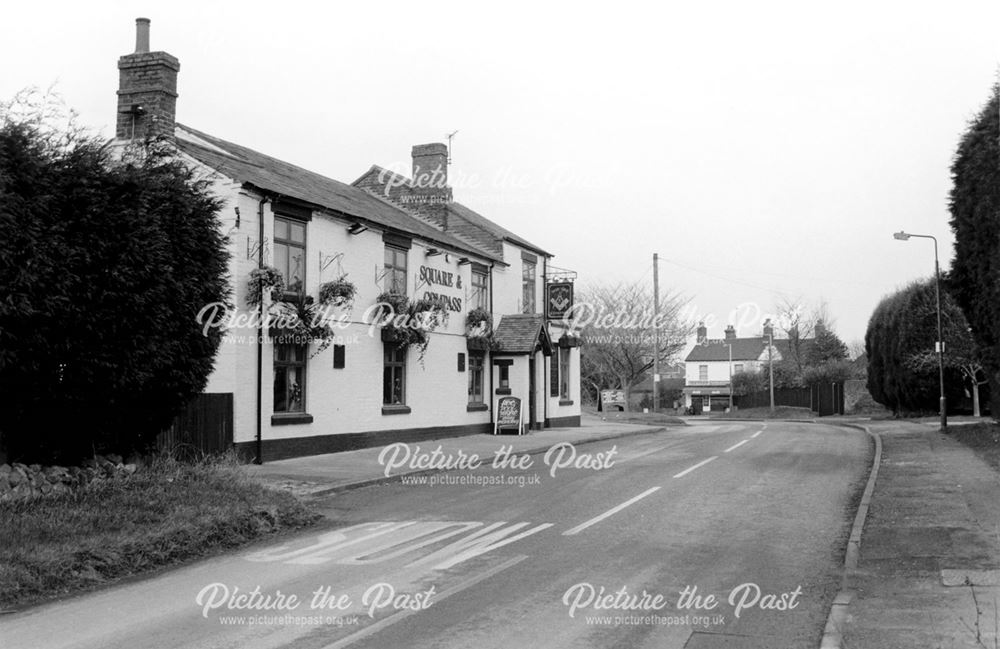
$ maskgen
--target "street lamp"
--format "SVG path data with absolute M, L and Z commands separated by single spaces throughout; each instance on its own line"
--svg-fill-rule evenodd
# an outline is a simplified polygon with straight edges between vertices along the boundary
M 722 343 L 728 347 L 729 357 L 729 412 L 732 413 L 733 411 L 733 389 L 732 380 L 733 376 L 732 369 L 732 343 Z
M 934 244 L 935 270 L 935 284 L 937 319 L 937 340 L 935 346 L 939 363 L 939 383 L 940 395 L 939 399 L 940 417 L 940 432 L 947 433 L 946 401 L 944 383 L 943 359 L 944 343 L 942 336 L 940 292 L 940 278 L 937 241 L 934 236 L 908 233 L 902 231 L 892 234 L 895 240 L 906 241 L 912 237 L 931 239 Z

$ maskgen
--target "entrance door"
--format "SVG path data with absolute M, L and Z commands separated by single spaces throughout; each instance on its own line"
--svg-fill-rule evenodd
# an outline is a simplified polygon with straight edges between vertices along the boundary
M 536 367 L 535 356 L 534 354 L 529 357 L 529 397 L 528 401 L 529 419 L 529 429 L 533 430 L 537 429 L 536 412 Z

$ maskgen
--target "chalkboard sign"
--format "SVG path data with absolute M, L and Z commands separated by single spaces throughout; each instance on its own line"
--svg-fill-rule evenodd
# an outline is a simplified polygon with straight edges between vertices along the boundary
M 598 411 L 606 412 L 610 410 L 627 411 L 628 405 L 623 390 L 601 390 L 598 407 Z
M 500 433 L 506 429 L 512 429 L 516 430 L 518 435 L 522 434 L 522 411 L 521 406 L 522 402 L 520 398 L 507 396 L 508 397 L 501 397 L 497 402 L 494 434 Z

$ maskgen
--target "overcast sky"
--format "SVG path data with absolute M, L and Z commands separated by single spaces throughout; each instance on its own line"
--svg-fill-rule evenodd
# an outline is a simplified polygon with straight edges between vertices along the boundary
M 652 253 L 660 253 L 660 284 L 690 298 L 693 309 L 719 322 L 710 334 L 719 336 L 731 310 L 748 301 L 767 311 L 784 298 L 826 302 L 845 341 L 863 337 L 869 315 L 881 296 L 934 269 L 930 240 L 893 241 L 891 233 L 900 229 L 939 237 L 943 265 L 954 254 L 948 220 L 949 167 L 959 136 L 987 98 L 1000 64 L 1000 2 L 805 3 L 720 2 L 571 4 L 519 3 L 347 2 L 20 2 L 5 8 L 0 30 L 0 99 L 26 87 L 54 85 L 84 124 L 112 136 L 116 109 L 117 58 L 134 50 L 134 17 L 151 18 L 151 49 L 168 51 L 181 60 L 177 121 L 349 183 L 374 163 L 408 172 L 411 145 L 441 140 L 457 129 L 450 172 L 457 199 L 556 255 L 555 265 L 578 271 L 581 282 L 652 281 Z M 756 333 L 756 324 L 740 328 L 742 336 Z

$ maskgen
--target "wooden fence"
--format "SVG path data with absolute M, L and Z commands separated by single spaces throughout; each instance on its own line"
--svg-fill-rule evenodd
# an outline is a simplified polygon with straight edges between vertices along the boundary
M 810 387 L 798 388 L 774 388 L 774 406 L 781 406 L 807 408 L 815 412 L 820 416 L 826 416 L 836 414 L 844 414 L 844 383 L 827 383 Z M 738 408 L 761 408 L 770 406 L 770 393 L 768 389 L 744 395 L 734 396 L 734 405 Z
M 196 396 L 175 419 L 171 426 L 157 436 L 157 449 L 180 457 L 195 458 L 207 454 L 228 451 L 233 445 L 233 393 L 203 393 Z

